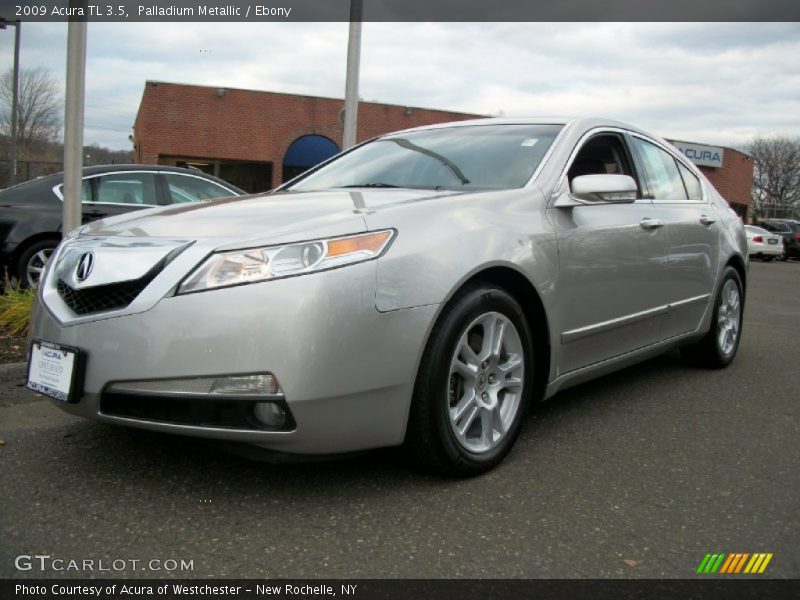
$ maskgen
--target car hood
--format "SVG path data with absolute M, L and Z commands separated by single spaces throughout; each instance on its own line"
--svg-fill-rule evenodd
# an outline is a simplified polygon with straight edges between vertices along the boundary
M 283 192 L 232 198 L 192 205 L 166 207 L 136 212 L 91 223 L 83 227 L 79 233 L 83 236 L 121 236 L 193 239 L 197 240 L 212 238 L 235 246 L 280 243 L 360 232 L 367 229 L 362 215 L 391 207 L 454 194 L 452 191 L 441 191 L 402 189 L 383 189 L 379 190 L 338 190 L 307 192 Z

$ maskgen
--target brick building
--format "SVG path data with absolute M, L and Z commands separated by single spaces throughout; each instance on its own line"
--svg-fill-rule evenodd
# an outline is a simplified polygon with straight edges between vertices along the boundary
M 342 116 L 344 100 L 269 92 L 147 81 L 134 126 L 134 162 L 196 167 L 216 175 L 248 191 L 268 190 L 339 151 L 343 133 Z M 357 138 L 359 142 L 390 131 L 436 123 L 474 118 L 478 115 L 368 102 L 359 102 Z
M 250 192 L 268 190 L 338 152 L 343 134 L 342 118 L 343 100 L 281 93 L 147 81 L 134 126 L 134 161 L 138 163 L 192 166 L 216 175 Z M 695 143 L 674 141 L 675 145 L 700 168 L 740 215 L 746 219 L 753 176 L 753 158 L 733 149 L 700 145 Z M 361 141 L 387 132 L 436 123 L 474 118 L 479 115 L 369 102 L 359 102 L 357 140 Z

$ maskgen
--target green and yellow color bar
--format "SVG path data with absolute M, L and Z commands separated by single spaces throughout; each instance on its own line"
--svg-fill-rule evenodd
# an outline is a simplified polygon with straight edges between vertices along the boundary
M 707 553 L 695 572 L 699 574 L 763 574 L 767 566 L 773 557 L 773 553 Z

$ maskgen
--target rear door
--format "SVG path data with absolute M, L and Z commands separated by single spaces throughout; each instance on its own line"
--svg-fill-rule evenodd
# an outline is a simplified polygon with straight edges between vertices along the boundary
M 556 194 L 568 194 L 570 182 L 578 175 L 610 173 L 625 174 L 634 177 L 639 185 L 638 199 L 634 203 L 585 205 L 566 208 L 551 206 L 547 215 L 557 234 L 559 273 L 555 320 L 560 331 L 561 351 L 558 374 L 569 372 L 658 342 L 663 336 L 663 320 L 666 314 L 664 298 L 666 292 L 665 271 L 666 236 L 657 220 L 652 201 L 645 197 L 643 185 L 632 161 L 625 133 L 617 130 L 595 130 L 581 140 L 570 158 Z
M 716 279 L 719 261 L 719 230 L 715 219 L 716 209 L 709 201 L 700 179 L 676 152 L 653 140 L 640 135 L 632 135 L 632 144 L 637 161 L 646 175 L 649 194 L 653 201 L 656 216 L 664 225 L 668 270 L 666 274 L 669 284 L 664 288 L 665 298 L 669 306 L 665 327 L 667 338 L 696 330 L 711 298 Z

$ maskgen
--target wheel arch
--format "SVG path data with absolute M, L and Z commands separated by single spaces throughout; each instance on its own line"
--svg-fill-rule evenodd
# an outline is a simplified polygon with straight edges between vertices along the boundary
M 738 273 L 740 277 L 744 291 L 747 287 L 747 268 L 746 264 L 744 260 L 741 256 L 734 254 L 728 260 L 725 266 L 727 267 L 730 266 L 734 268 Z
M 549 323 L 540 293 L 528 277 L 515 268 L 507 265 L 494 265 L 484 267 L 468 275 L 455 286 L 441 305 L 434 318 L 422 348 L 426 349 L 430 343 L 430 336 L 444 309 L 454 296 L 466 286 L 481 282 L 494 285 L 508 292 L 520 305 L 532 331 L 535 359 L 535 371 L 534 402 L 541 401 L 544 397 L 550 372 L 551 356 L 551 347 Z

